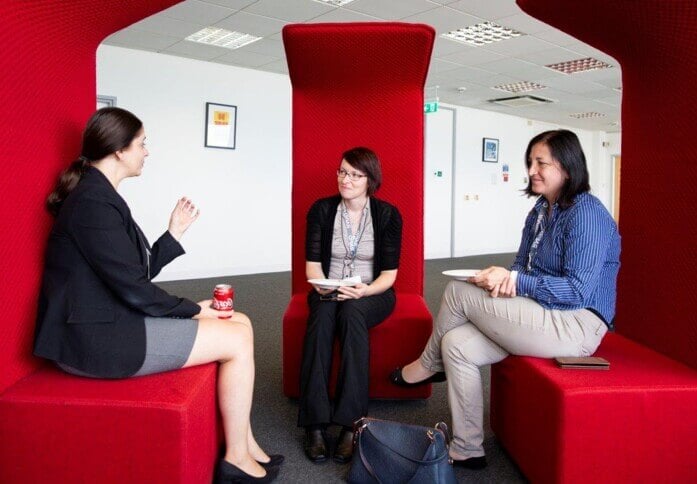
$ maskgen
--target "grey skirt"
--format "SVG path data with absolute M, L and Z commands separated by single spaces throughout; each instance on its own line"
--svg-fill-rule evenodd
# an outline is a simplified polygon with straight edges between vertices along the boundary
M 182 319 L 145 317 L 146 343 L 144 362 L 139 370 L 132 376 L 140 376 L 164 372 L 182 368 L 188 359 L 194 344 L 198 329 L 198 321 L 193 319 Z M 100 375 L 90 374 L 56 361 L 57 366 L 67 373 L 85 377 L 102 378 Z

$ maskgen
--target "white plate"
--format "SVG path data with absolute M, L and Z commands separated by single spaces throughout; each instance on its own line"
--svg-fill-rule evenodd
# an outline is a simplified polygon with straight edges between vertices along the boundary
M 447 276 L 452 277 L 458 280 L 466 280 L 477 275 L 481 270 L 467 269 L 463 270 L 448 270 L 441 273 Z
M 322 289 L 329 289 L 336 288 L 344 286 L 353 286 L 360 282 L 360 280 L 353 280 L 347 279 L 343 280 L 335 279 L 309 279 L 308 283 L 316 285 Z

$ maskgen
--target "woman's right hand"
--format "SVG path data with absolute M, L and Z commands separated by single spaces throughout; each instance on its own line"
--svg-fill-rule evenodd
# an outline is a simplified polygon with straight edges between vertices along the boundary
M 209 300 L 204 300 L 197 303 L 201 308 L 201 311 L 197 315 L 193 316 L 193 319 L 211 319 L 224 318 L 222 319 L 230 318 L 234 314 L 234 310 L 225 311 L 221 311 L 213 309 L 212 304 L 212 299 L 207 299 Z

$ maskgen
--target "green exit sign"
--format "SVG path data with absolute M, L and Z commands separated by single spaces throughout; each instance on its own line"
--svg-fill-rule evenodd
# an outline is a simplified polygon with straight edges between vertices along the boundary
M 430 102 L 426 102 L 424 105 L 424 113 L 433 113 L 437 111 L 438 109 L 438 101 L 434 101 Z

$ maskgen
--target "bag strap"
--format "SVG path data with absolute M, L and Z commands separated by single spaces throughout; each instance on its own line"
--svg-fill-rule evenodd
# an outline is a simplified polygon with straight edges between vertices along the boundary
M 363 464 L 366 469 L 370 475 L 378 484 L 382 484 L 382 482 L 377 475 L 374 470 L 371 464 L 367 460 L 364 455 L 362 444 L 362 439 L 359 433 L 358 439 L 358 443 L 359 449 L 358 453 Z

